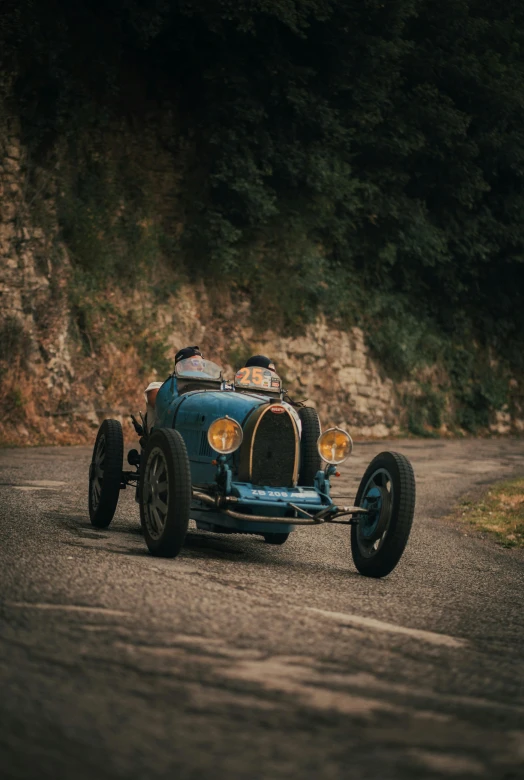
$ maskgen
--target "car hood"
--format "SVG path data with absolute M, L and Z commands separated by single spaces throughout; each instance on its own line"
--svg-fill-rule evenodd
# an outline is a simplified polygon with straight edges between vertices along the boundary
M 155 427 L 185 427 L 205 429 L 215 420 L 226 415 L 234 419 L 242 426 L 253 411 L 261 406 L 269 403 L 273 400 L 266 395 L 254 393 L 242 393 L 231 390 L 195 390 L 179 395 L 173 394 L 171 381 L 167 380 L 159 390 L 156 402 L 156 420 Z M 299 416 L 294 408 L 285 402 L 280 402 L 293 415 L 300 432 L 301 426 Z
M 206 428 L 215 420 L 227 415 L 242 425 L 253 410 L 269 402 L 268 398 L 237 393 L 232 391 L 192 391 L 181 396 L 175 410 L 175 423 L 176 427 L 188 425 Z
M 182 396 L 175 415 L 176 426 L 189 425 L 207 428 L 214 420 L 227 415 L 236 420 L 242 427 L 253 411 L 261 406 L 269 403 L 274 400 L 265 395 L 252 393 L 240 393 L 233 391 L 193 391 Z M 300 418 L 295 408 L 286 402 L 281 401 L 277 402 L 288 410 L 295 421 L 300 435 L 302 426 Z

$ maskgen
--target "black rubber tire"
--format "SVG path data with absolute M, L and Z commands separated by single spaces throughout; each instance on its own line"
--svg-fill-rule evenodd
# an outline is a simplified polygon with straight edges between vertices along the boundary
M 143 470 L 141 478 L 140 503 L 140 517 L 146 543 L 150 552 L 155 556 L 171 558 L 178 555 L 183 546 L 186 536 L 189 522 L 192 491 L 190 466 L 185 443 L 179 432 L 173 429 L 163 428 L 156 431 L 149 437 L 145 453 Z M 155 489 L 159 499 L 164 502 L 166 508 L 162 528 L 154 527 L 156 523 L 151 506 L 153 502 Z M 150 469 L 155 466 L 155 460 L 159 464 L 157 475 L 157 488 L 151 488 Z M 159 487 L 165 483 L 159 479 L 164 473 L 166 490 Z M 167 496 L 165 502 L 160 496 Z
M 274 545 L 281 545 L 285 543 L 289 537 L 289 533 L 268 533 L 264 535 L 264 539 L 266 543 Z
M 388 575 L 398 563 L 405 549 L 411 530 L 415 508 L 416 490 L 414 473 L 410 462 L 405 456 L 394 452 L 382 452 L 374 458 L 368 467 L 360 483 L 355 502 L 355 506 L 360 506 L 364 498 L 364 492 L 373 474 L 382 469 L 389 474 L 393 491 L 393 499 L 391 504 L 389 520 L 379 546 L 375 553 L 364 554 L 359 543 L 359 537 L 362 542 L 358 524 L 351 526 L 351 549 L 353 560 L 358 571 L 365 576 L 379 578 Z
M 122 427 L 119 421 L 107 418 L 100 427 L 95 442 L 89 474 L 89 495 L 88 500 L 90 521 L 93 526 L 100 528 L 108 527 L 114 516 L 119 498 L 122 474 L 124 445 Z M 97 498 L 95 482 L 99 487 L 99 493 Z M 97 460 L 100 472 L 97 479 Z
M 321 459 L 318 451 L 317 444 L 321 431 L 320 421 L 316 410 L 310 407 L 301 407 L 298 411 L 302 424 L 302 429 L 300 453 L 300 465 L 298 485 L 303 486 L 313 486 L 316 474 L 321 469 Z

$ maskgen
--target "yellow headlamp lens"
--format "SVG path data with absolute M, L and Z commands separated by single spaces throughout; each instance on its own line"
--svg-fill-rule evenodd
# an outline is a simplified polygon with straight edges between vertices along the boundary
M 351 438 L 348 433 L 338 428 L 331 428 L 322 433 L 318 440 L 317 445 L 319 453 L 322 459 L 328 463 L 335 465 L 341 463 L 347 459 L 351 453 L 353 448 L 353 443 Z
M 228 454 L 233 452 L 239 448 L 242 442 L 243 436 L 243 432 L 241 427 L 238 422 L 228 417 L 216 419 L 209 427 L 207 437 L 210 445 L 212 449 L 222 454 Z

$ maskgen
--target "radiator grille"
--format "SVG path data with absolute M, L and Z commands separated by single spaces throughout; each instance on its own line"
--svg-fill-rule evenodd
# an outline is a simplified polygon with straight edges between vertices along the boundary
M 212 449 L 209 444 L 207 436 L 207 431 L 203 431 L 201 434 L 200 446 L 199 455 L 203 457 L 212 457 L 214 451 Z
M 277 414 L 268 411 L 259 422 L 254 439 L 252 457 L 252 483 L 257 485 L 289 487 L 293 486 L 296 449 L 295 428 L 291 419 L 287 413 Z

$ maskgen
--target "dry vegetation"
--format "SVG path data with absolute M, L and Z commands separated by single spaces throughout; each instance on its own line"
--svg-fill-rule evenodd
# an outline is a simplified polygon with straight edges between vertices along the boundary
M 495 538 L 498 543 L 505 547 L 524 548 L 524 478 L 518 478 L 500 483 L 487 491 L 480 501 L 464 500 L 459 509 L 460 516 L 467 522 L 483 533 Z

